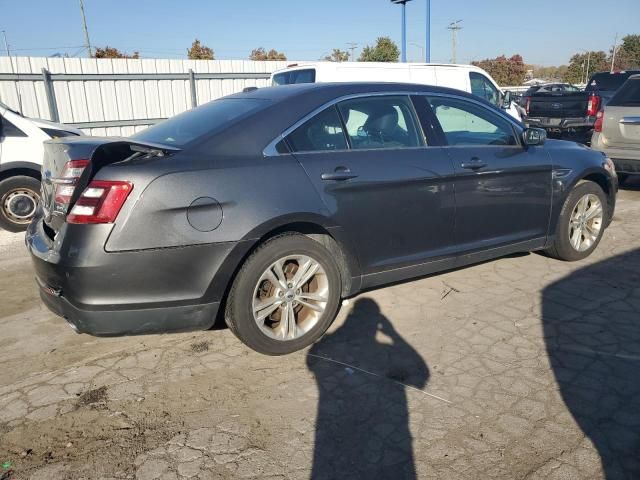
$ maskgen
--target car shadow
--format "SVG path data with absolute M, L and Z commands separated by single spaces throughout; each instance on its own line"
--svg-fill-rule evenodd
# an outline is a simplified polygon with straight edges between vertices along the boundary
M 314 374 L 319 392 L 312 473 L 311 479 L 355 478 L 398 479 L 416 479 L 412 437 L 409 426 L 409 415 L 407 401 L 407 388 L 423 389 L 429 378 L 429 369 L 420 355 L 398 334 L 375 301 L 365 298 L 356 301 L 344 324 L 334 332 L 326 335 L 311 348 L 307 355 L 307 367 Z
M 576 271 L 544 289 L 542 295 L 543 326 L 546 346 L 553 371 L 565 404 L 584 433 L 598 450 L 607 480 L 640 478 L 640 248 Z

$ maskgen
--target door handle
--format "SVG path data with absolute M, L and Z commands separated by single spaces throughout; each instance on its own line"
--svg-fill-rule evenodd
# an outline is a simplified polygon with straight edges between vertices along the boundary
M 487 166 L 486 162 L 484 162 L 477 157 L 473 157 L 470 161 L 471 162 L 463 162 L 460 166 L 464 169 L 477 170 L 483 168 Z
M 640 125 L 640 117 L 623 117 L 619 122 L 620 124 L 625 125 Z
M 327 181 L 343 181 L 358 177 L 358 175 L 351 172 L 350 168 L 344 167 L 338 167 L 331 173 L 321 173 L 321 179 Z

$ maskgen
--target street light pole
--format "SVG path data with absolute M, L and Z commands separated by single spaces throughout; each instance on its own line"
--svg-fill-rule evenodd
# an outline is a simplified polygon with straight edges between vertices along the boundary
M 402 23 L 401 27 L 402 37 L 401 44 L 402 42 L 401 51 L 401 61 L 406 64 L 407 59 L 406 52 L 407 48 L 406 35 L 406 3 L 412 0 L 391 0 L 391 3 L 396 4 L 400 4 L 402 7 Z
M 425 55 L 425 62 L 430 64 L 431 58 L 431 50 L 430 33 L 431 27 L 431 0 L 426 0 L 426 32 Z

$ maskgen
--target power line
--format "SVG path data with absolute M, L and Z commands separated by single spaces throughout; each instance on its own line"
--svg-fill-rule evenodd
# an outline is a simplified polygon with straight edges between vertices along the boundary
M 458 20 L 454 22 L 451 22 L 447 29 L 451 30 L 452 34 L 452 63 L 455 64 L 457 63 L 457 32 L 463 28 L 463 27 L 459 25 L 462 20 Z

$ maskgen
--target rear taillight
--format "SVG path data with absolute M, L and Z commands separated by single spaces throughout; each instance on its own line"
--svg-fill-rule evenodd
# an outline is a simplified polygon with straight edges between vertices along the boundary
M 589 98 L 588 104 L 587 107 L 587 113 L 586 111 L 587 116 L 596 116 L 600 109 L 601 101 L 601 97 L 595 94 L 591 94 Z
M 604 117 L 604 113 L 602 110 L 597 112 L 596 119 L 594 126 L 594 131 L 599 133 L 602 132 L 603 126 Z
M 85 159 L 68 161 L 65 165 L 61 177 L 56 180 L 60 183 L 56 186 L 55 197 L 55 202 L 58 204 L 68 204 L 74 191 L 77 181 L 90 161 Z
M 526 97 L 525 111 L 527 116 L 528 116 L 530 111 L 531 97 Z
M 113 223 L 132 189 L 134 184 L 121 181 L 102 181 L 94 180 L 87 186 L 74 205 L 67 217 L 67 222 L 74 224 L 88 224 Z

